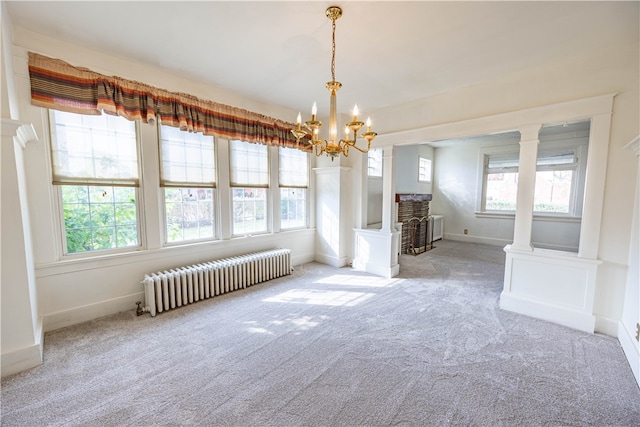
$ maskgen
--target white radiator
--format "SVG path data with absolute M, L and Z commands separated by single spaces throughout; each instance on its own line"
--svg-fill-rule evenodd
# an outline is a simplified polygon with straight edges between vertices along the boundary
M 153 316 L 161 312 L 243 288 L 286 275 L 291 274 L 290 255 L 290 249 L 276 249 L 217 260 L 145 275 L 143 282 L 145 294 L 145 306 L 143 310 L 148 312 Z

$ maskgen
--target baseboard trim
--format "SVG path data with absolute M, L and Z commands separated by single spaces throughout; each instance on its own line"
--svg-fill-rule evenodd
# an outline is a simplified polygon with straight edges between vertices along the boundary
M 107 300 L 70 309 L 44 315 L 44 327 L 46 332 L 69 326 L 124 311 L 136 309 L 136 301 L 144 301 L 145 296 L 143 290 L 141 292 Z
M 348 257 L 334 257 L 321 254 L 316 254 L 314 260 L 320 263 L 326 264 L 335 267 L 340 268 L 349 265 L 349 261 L 350 261 Z
M 606 335 L 616 338 L 618 337 L 618 321 L 609 318 L 603 317 L 596 315 L 595 332 Z
M 362 271 L 380 276 L 387 278 L 391 278 L 397 276 L 400 271 L 400 267 L 399 263 L 394 266 L 384 266 L 379 264 L 371 263 L 366 263 L 360 262 L 357 258 L 352 261 L 353 268 L 356 270 Z
M 593 315 L 563 307 L 555 306 L 537 301 L 516 296 L 502 291 L 500 299 L 500 308 L 509 311 L 535 318 L 548 321 L 586 332 L 593 333 L 595 329 L 595 325 L 596 319 Z
M 496 246 L 503 246 L 513 243 L 509 240 L 492 238 L 476 236 L 464 235 L 465 234 L 444 233 L 443 237 L 445 240 L 462 241 L 460 242 L 475 243 L 486 244 Z
M 618 338 L 632 371 L 638 385 L 640 388 L 640 350 L 638 342 L 627 328 L 621 320 L 618 324 Z
M 486 244 L 496 246 L 503 246 L 512 244 L 512 240 L 492 238 L 488 237 L 464 235 L 465 234 L 444 233 L 444 239 L 472 243 Z M 547 249 L 578 253 L 578 248 L 572 246 L 560 245 L 546 244 L 538 242 L 532 242 L 533 247 Z
M 0 367 L 1 372 L 0 376 L 3 378 L 38 366 L 42 364 L 43 360 L 43 350 L 44 338 L 43 319 L 40 317 L 35 336 L 36 342 L 33 344 L 23 348 L 5 353 L 2 353 L 0 362 L 1 368 Z

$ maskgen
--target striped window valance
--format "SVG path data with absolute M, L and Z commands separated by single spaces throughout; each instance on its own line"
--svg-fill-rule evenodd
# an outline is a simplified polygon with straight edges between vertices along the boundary
M 310 147 L 301 141 L 299 145 L 290 131 L 295 125 L 287 122 L 242 109 L 210 101 L 203 100 L 191 95 L 171 92 L 142 83 L 115 76 L 108 76 L 83 68 L 76 67 L 64 61 L 29 52 L 29 68 L 32 104 L 41 107 L 74 113 L 99 115 L 103 112 L 124 117 L 130 120 L 140 120 L 146 123 L 153 123 L 160 119 L 163 125 L 177 127 L 184 131 L 197 132 L 222 138 L 293 148 L 309 151 Z

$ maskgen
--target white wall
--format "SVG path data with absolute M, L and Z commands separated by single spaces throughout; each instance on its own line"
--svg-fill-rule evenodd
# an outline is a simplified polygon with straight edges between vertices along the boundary
M 432 147 L 425 145 L 412 145 L 410 146 L 403 146 L 397 147 L 394 151 L 396 159 L 396 193 L 417 194 L 432 194 L 432 183 L 422 182 L 418 182 L 419 161 L 419 157 L 423 157 L 432 160 L 432 168 L 434 156 Z

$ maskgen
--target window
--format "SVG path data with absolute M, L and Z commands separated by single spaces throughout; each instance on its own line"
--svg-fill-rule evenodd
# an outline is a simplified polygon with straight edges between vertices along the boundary
M 371 148 L 368 152 L 368 177 L 383 177 L 383 150 L 379 148 Z
M 215 238 L 214 191 L 216 184 L 216 172 L 214 138 L 197 133 L 190 133 L 171 126 L 160 126 L 160 184 L 164 191 L 165 230 L 167 243 L 180 242 L 203 239 Z
M 307 203 L 308 175 L 308 154 L 299 150 L 279 147 L 279 175 L 280 197 L 280 208 L 281 228 L 285 229 L 305 227 L 307 223 L 306 207 Z
M 232 235 L 243 235 L 253 233 L 267 232 L 267 200 L 269 183 L 268 160 L 268 146 L 235 140 L 230 142 L 230 181 L 232 196 Z
M 516 205 L 518 169 L 519 159 L 517 153 L 502 155 L 493 155 L 485 156 L 485 203 L 484 210 L 491 211 L 515 211 Z
M 64 237 L 63 242 L 64 254 L 70 254 L 135 247 L 140 245 L 138 218 L 137 188 L 139 184 L 137 141 L 135 123 L 120 117 L 108 115 L 96 116 L 50 111 L 53 184 L 58 186 L 61 201 Z
M 544 213 L 573 214 L 574 206 L 573 197 L 577 172 L 577 163 L 576 156 L 574 151 L 555 151 L 557 152 L 538 153 L 536 178 L 534 198 L 534 211 Z
M 423 157 L 419 157 L 419 165 L 418 182 L 431 182 L 432 171 L 431 164 L 431 160 Z
M 536 177 L 534 196 L 534 212 L 575 215 L 575 209 L 574 205 L 578 163 L 574 149 L 566 149 L 555 151 L 539 151 L 537 160 Z M 484 173 L 485 182 L 484 203 L 484 211 L 515 211 L 517 194 L 519 157 L 517 153 L 509 154 L 486 155 Z

